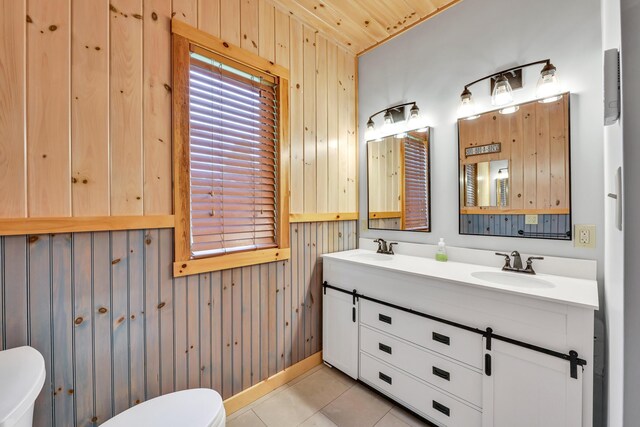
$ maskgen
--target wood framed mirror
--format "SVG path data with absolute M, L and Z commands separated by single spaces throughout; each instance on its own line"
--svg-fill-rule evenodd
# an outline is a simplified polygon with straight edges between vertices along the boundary
M 533 101 L 514 106 L 515 111 L 510 114 L 501 114 L 498 110 L 484 113 L 471 120 L 465 119 L 458 120 L 459 146 L 459 177 L 460 187 L 459 233 L 463 234 L 565 240 L 571 240 L 572 226 L 571 217 L 570 148 L 569 92 L 550 102 Z

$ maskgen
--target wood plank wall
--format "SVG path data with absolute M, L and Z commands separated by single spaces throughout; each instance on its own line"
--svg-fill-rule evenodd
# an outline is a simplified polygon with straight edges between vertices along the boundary
M 0 209 L 0 218 L 106 216 L 171 214 L 171 133 L 170 40 L 169 23 L 172 16 L 291 69 L 291 213 L 352 213 L 357 211 L 356 158 L 356 91 L 354 55 L 280 9 L 269 0 L 15 0 L 0 0 Z
M 570 206 L 569 106 L 569 94 L 565 94 L 560 100 L 548 103 L 531 102 L 521 105 L 518 111 L 512 114 L 504 115 L 493 112 L 485 113 L 475 120 L 459 120 L 460 165 L 505 159 L 509 159 L 510 205 L 504 208 L 462 208 L 462 214 L 481 214 L 489 209 L 493 213 L 518 214 L 568 214 Z M 487 145 L 496 142 L 502 143 L 500 153 L 487 154 L 466 157 L 464 153 L 467 147 Z
M 356 221 L 333 222 L 291 224 L 292 258 L 288 261 L 171 279 L 173 240 L 170 229 L 2 237 L 0 245 L 0 350 L 28 344 L 38 349 L 45 356 L 47 379 L 36 405 L 34 426 L 39 427 L 94 426 L 140 402 L 168 392 L 196 387 L 211 387 L 227 398 L 321 350 L 321 253 L 356 248 Z

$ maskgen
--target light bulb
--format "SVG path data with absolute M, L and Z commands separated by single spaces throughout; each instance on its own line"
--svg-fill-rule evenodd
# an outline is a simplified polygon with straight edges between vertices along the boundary
M 390 110 L 387 110 L 384 115 L 384 123 L 385 125 L 389 125 L 393 124 L 394 121 L 392 116 Z
M 508 80 L 503 74 L 497 77 L 492 94 L 492 105 L 496 106 L 500 106 L 509 104 L 513 102 L 512 89 L 510 84 Z
M 419 117 L 419 109 L 416 103 L 414 103 L 411 108 L 410 111 L 409 121 L 411 122 L 417 120 Z
M 365 134 L 365 138 L 366 140 L 370 140 L 374 139 L 375 135 L 375 124 L 372 119 L 370 117 L 367 123 L 367 128 Z
M 559 81 L 556 75 L 556 68 L 551 63 L 547 63 L 541 71 L 541 74 L 536 87 L 536 96 L 539 100 L 539 102 L 544 103 L 553 102 L 561 98 L 561 89 Z
M 479 117 L 476 113 L 475 105 L 472 96 L 471 92 L 466 87 L 461 95 L 461 103 L 458 109 L 458 117 L 463 118 L 467 120 L 471 120 Z

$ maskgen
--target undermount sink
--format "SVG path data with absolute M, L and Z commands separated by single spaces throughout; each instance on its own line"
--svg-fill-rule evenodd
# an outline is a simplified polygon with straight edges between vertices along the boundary
M 471 277 L 501 285 L 529 288 L 552 288 L 556 286 L 552 283 L 547 281 L 546 280 L 520 273 L 497 272 L 493 271 L 480 271 L 471 273 Z
M 375 253 L 357 253 L 352 256 L 353 259 L 367 261 L 389 261 L 393 259 L 391 255 Z

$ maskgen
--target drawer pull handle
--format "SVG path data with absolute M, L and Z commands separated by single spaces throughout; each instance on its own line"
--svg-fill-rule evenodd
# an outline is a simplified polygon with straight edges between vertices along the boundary
M 434 400 L 432 402 L 432 407 L 436 410 L 442 413 L 447 416 L 450 416 L 450 409 L 447 407 Z
M 392 318 L 389 316 L 381 314 L 379 314 L 379 321 L 384 322 L 382 323 L 392 324 Z
M 432 334 L 432 339 L 437 342 L 447 345 L 450 345 L 450 337 L 434 332 Z
M 432 369 L 432 374 L 443 379 L 447 381 L 450 381 L 450 373 L 446 371 L 433 366 Z
M 392 354 L 392 348 L 389 346 L 382 343 L 379 343 L 379 350 L 386 353 L 391 354 Z
M 379 379 L 391 385 L 392 383 L 392 378 L 389 376 L 381 372 L 379 372 Z

